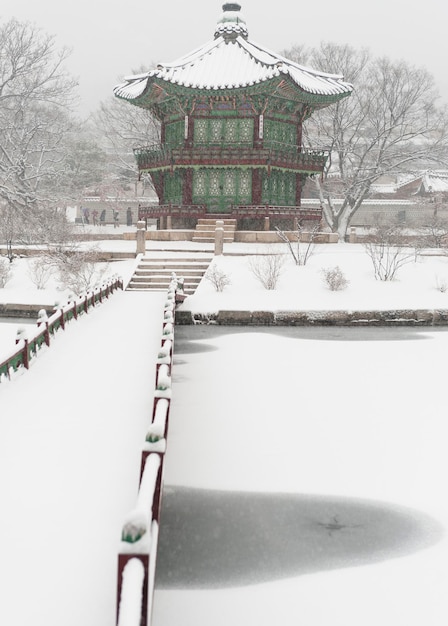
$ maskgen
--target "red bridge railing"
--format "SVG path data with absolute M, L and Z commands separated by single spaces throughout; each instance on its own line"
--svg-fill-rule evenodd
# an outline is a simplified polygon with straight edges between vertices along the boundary
M 128 514 L 123 524 L 118 560 L 116 622 L 118 626 L 150 626 L 152 616 L 155 570 L 156 565 L 165 455 L 171 398 L 171 374 L 173 358 L 175 304 L 183 297 L 177 280 L 174 276 L 168 290 L 163 317 L 161 343 L 157 358 L 154 396 L 151 419 L 141 453 L 141 467 L 139 488 L 135 507 Z
M 5 355 L 0 354 L 0 383 L 4 376 L 9 379 L 21 367 L 28 369 L 30 360 L 38 355 L 39 350 L 45 345 L 50 346 L 51 339 L 59 329 L 65 329 L 66 323 L 73 319 L 77 319 L 81 315 L 88 312 L 89 308 L 96 306 L 106 299 L 117 289 L 123 289 L 123 279 L 114 277 L 110 282 L 98 289 L 91 291 L 84 296 L 76 299 L 60 307 L 56 307 L 55 312 L 48 317 L 44 309 L 39 312 L 36 329 L 25 333 L 19 332 L 16 342 L 15 349 L 9 349 Z

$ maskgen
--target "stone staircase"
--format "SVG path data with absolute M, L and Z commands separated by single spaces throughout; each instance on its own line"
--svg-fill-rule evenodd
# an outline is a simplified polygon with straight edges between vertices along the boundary
M 187 296 L 193 294 L 203 277 L 208 268 L 213 257 L 212 255 L 204 256 L 196 255 L 186 256 L 159 257 L 147 256 L 142 257 L 126 290 L 142 290 L 165 291 L 167 290 L 174 271 L 178 278 L 184 278 L 184 292 Z
M 195 233 L 193 236 L 192 241 L 198 243 L 213 243 L 215 240 L 216 221 L 220 220 L 224 223 L 223 227 L 224 231 L 223 243 L 233 243 L 236 227 L 236 220 L 228 218 L 214 217 L 216 218 L 200 218 L 196 226 Z

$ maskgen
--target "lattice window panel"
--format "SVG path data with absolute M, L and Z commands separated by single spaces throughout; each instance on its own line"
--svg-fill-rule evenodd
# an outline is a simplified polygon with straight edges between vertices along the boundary
M 269 120 L 265 120 L 264 125 L 264 138 L 268 141 L 291 145 L 296 145 L 296 130 L 293 125 L 276 121 Z
M 224 195 L 229 196 L 236 196 L 236 178 L 237 172 L 234 170 L 227 170 L 223 172 L 223 191 Z
M 267 175 L 265 174 L 264 173 L 262 184 L 262 189 L 263 197 L 264 201 L 267 201 L 268 198 L 270 185 L 269 184 L 269 179 Z
M 209 188 L 210 196 L 219 196 L 221 192 L 220 187 L 220 170 L 209 170 Z
M 292 145 L 296 145 L 297 143 L 297 130 L 295 126 L 289 125 L 288 124 L 289 138 L 289 143 Z
M 274 205 L 296 206 L 296 181 L 294 173 L 282 172 L 272 170 L 269 176 L 267 172 L 263 173 L 262 190 L 262 202 Z
M 206 143 L 207 141 L 208 123 L 208 119 L 196 119 L 194 125 L 194 139 L 195 143 Z
M 291 204 L 295 204 L 296 192 L 296 176 L 293 174 L 289 174 L 288 177 L 288 195 L 292 200 Z
M 251 142 L 253 138 L 254 127 L 254 123 L 252 119 L 244 119 L 240 121 L 240 140 L 243 142 Z
M 225 142 L 236 142 L 238 139 L 238 120 L 234 119 L 227 119 L 225 122 Z
M 286 183 L 284 175 L 282 175 L 280 176 L 279 185 L 279 196 L 284 198 L 286 195 Z
M 263 131 L 265 140 L 272 141 L 273 139 L 273 128 L 272 124 L 268 119 L 267 121 L 265 118 L 263 127 L 264 125 Z
M 193 195 L 198 196 L 205 197 L 207 190 L 207 174 L 205 170 L 195 170 L 193 174 Z
M 223 122 L 221 119 L 211 119 L 210 122 L 210 141 L 213 143 L 221 143 L 223 139 L 222 134 L 223 128 L 222 130 Z
M 251 197 L 252 183 L 252 175 L 249 170 L 245 170 L 240 172 L 239 188 L 239 194 L 240 200 L 244 200 L 249 201 Z

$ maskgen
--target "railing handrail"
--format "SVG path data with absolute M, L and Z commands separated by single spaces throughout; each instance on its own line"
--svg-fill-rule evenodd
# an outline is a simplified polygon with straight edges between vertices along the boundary
M 254 146 L 253 141 L 231 141 L 209 142 L 196 142 L 191 146 L 154 143 L 134 148 L 133 151 L 136 156 L 151 153 L 162 153 L 171 154 L 175 152 L 189 152 L 196 149 L 201 150 L 209 148 L 215 151 L 226 149 L 235 149 L 259 151 L 267 150 L 290 151 L 298 154 L 315 155 L 327 155 L 331 152 L 329 148 L 312 148 L 301 145 L 285 143 L 278 141 L 265 139 L 262 146 Z
M 243 161 L 246 166 L 261 167 L 272 167 L 286 165 L 298 167 L 302 166 L 312 170 L 325 164 L 330 152 L 326 149 L 314 149 L 292 144 L 285 144 L 270 142 L 266 145 L 260 146 L 238 142 L 223 142 L 215 144 L 197 144 L 190 146 L 153 145 L 134 149 L 134 153 L 137 160 L 138 167 L 143 169 L 152 166 L 164 168 L 181 167 L 190 167 L 195 162 L 203 166 L 214 166 L 213 161 L 225 161 L 236 162 Z M 212 163 L 207 163 L 207 158 Z
M 322 215 L 322 208 L 313 208 L 300 206 L 296 206 L 260 204 L 261 205 L 236 205 L 232 206 L 229 212 L 223 213 L 223 217 L 235 217 L 239 216 L 258 217 L 284 216 L 295 217 L 302 217 L 310 216 L 310 218 L 320 219 Z M 209 213 L 204 205 L 184 205 L 167 204 L 163 205 L 148 205 L 139 207 L 139 219 L 170 215 L 173 216 L 206 217 Z
M 50 337 L 60 328 L 64 329 L 66 322 L 77 317 L 106 298 L 118 288 L 123 289 L 123 278 L 115 278 L 99 288 L 89 292 L 84 296 L 69 302 L 58 308 L 47 318 L 45 310 L 38 320 L 35 329 L 28 332 L 26 338 L 16 340 L 15 348 L 9 348 L 4 354 L 0 355 L 0 383 L 3 376 L 11 379 L 11 369 L 15 372 L 21 366 L 28 370 L 30 359 L 37 356 L 39 350 L 43 344 L 50 345 Z

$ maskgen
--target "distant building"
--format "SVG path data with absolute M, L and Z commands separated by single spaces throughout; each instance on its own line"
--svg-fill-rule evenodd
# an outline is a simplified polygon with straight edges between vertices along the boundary
M 363 201 L 361 206 L 350 221 L 350 226 L 363 227 L 373 226 L 379 220 L 386 220 L 395 221 L 409 227 L 427 225 L 431 223 L 435 216 L 448 220 L 448 170 L 423 170 L 422 171 L 390 173 L 379 178 L 371 187 L 369 197 Z M 310 180 L 305 186 L 302 198 L 302 208 L 315 207 L 320 204 L 314 183 Z M 332 180 L 333 193 L 332 200 L 335 207 L 341 206 L 343 202 L 343 183 L 335 176 Z M 337 192 L 340 185 L 340 193 Z
M 223 4 L 223 11 L 211 41 L 171 63 L 160 64 L 150 72 L 128 78 L 113 90 L 116 96 L 132 104 L 149 110 L 161 122 L 161 143 L 135 150 L 139 172 L 149 174 L 158 195 L 159 205 L 147 207 L 142 216 L 163 218 L 168 215 L 181 226 L 202 216 L 236 217 L 241 228 L 248 219 L 253 225 L 265 217 L 292 222 L 298 218 L 321 219 L 320 207 L 310 210 L 301 207 L 302 188 L 307 177 L 323 171 L 328 154 L 321 149 L 310 150 L 302 147 L 302 124 L 316 110 L 330 105 L 350 95 L 352 88 L 340 75 L 328 74 L 301 66 L 249 40 L 247 27 L 238 3 Z

